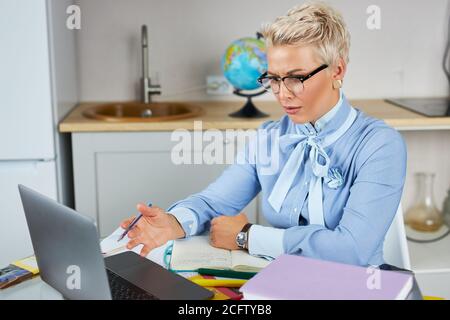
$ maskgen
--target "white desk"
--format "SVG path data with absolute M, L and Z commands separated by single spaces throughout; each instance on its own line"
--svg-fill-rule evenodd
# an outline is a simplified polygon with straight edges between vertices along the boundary
M 19 284 L 3 290 L 0 290 L 0 300 L 62 300 L 63 298 L 60 293 L 48 285 L 38 276 L 34 278 L 26 281 Z

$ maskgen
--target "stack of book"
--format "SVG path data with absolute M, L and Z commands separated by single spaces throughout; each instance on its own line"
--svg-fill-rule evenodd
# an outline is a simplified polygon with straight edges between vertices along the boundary
M 22 260 L 16 261 L 12 263 L 8 266 L 4 268 L 0 269 L 0 289 L 4 289 L 24 281 L 30 279 L 39 273 L 36 260 L 34 256 Z
M 294 255 L 282 255 L 275 260 L 246 283 L 240 289 L 245 299 L 259 300 L 257 299 L 308 300 L 387 300 L 395 299 L 399 300 L 407 298 L 413 287 L 414 275 L 410 272 L 381 270 L 374 267 L 363 267 L 313 259 Z

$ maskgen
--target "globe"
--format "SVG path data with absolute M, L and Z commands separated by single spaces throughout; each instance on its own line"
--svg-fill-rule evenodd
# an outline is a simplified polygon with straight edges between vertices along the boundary
M 223 55 L 221 65 L 225 77 L 235 88 L 233 93 L 239 96 L 247 98 L 247 103 L 238 111 L 228 115 L 232 117 L 247 118 L 259 118 L 269 116 L 257 109 L 252 102 L 252 98 L 267 92 L 261 87 L 257 81 L 258 77 L 267 70 L 267 61 L 266 50 L 264 41 L 259 39 L 263 36 L 257 33 L 257 38 L 246 37 L 236 40 L 230 44 Z M 253 91 L 258 88 L 262 89 L 257 92 Z
M 267 70 L 267 61 L 265 44 L 263 40 L 256 38 L 246 37 L 233 41 L 226 50 L 221 62 L 223 73 L 226 78 L 236 89 L 243 90 L 252 90 L 260 88 L 260 86 L 257 80 L 260 75 Z

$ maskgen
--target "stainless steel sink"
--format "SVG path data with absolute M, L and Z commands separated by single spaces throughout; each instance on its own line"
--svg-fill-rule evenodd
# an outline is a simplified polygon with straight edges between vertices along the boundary
M 110 122 L 153 122 L 175 120 L 194 117 L 202 113 L 202 107 L 187 103 L 169 102 L 155 102 L 151 103 L 131 102 L 126 103 L 113 103 L 94 106 L 89 108 L 83 112 L 84 116 L 92 119 Z
M 161 94 L 161 87 L 158 85 L 152 85 L 148 73 L 148 47 L 147 26 L 143 25 L 141 29 L 142 68 L 143 74 L 141 81 L 141 101 L 121 103 L 112 103 L 100 105 L 95 105 L 83 111 L 83 116 L 93 119 L 108 122 L 155 122 L 168 121 L 194 117 L 202 113 L 202 107 L 188 103 L 174 102 L 152 102 L 151 96 L 155 94 Z

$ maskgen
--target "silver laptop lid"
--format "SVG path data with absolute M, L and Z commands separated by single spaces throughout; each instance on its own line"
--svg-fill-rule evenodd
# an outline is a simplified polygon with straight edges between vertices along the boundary
M 44 281 L 57 290 L 67 299 L 111 299 L 110 291 L 103 257 L 100 248 L 97 230 L 93 221 L 71 209 L 62 205 L 51 199 L 20 184 L 19 190 L 23 205 L 29 230 L 41 277 Z

